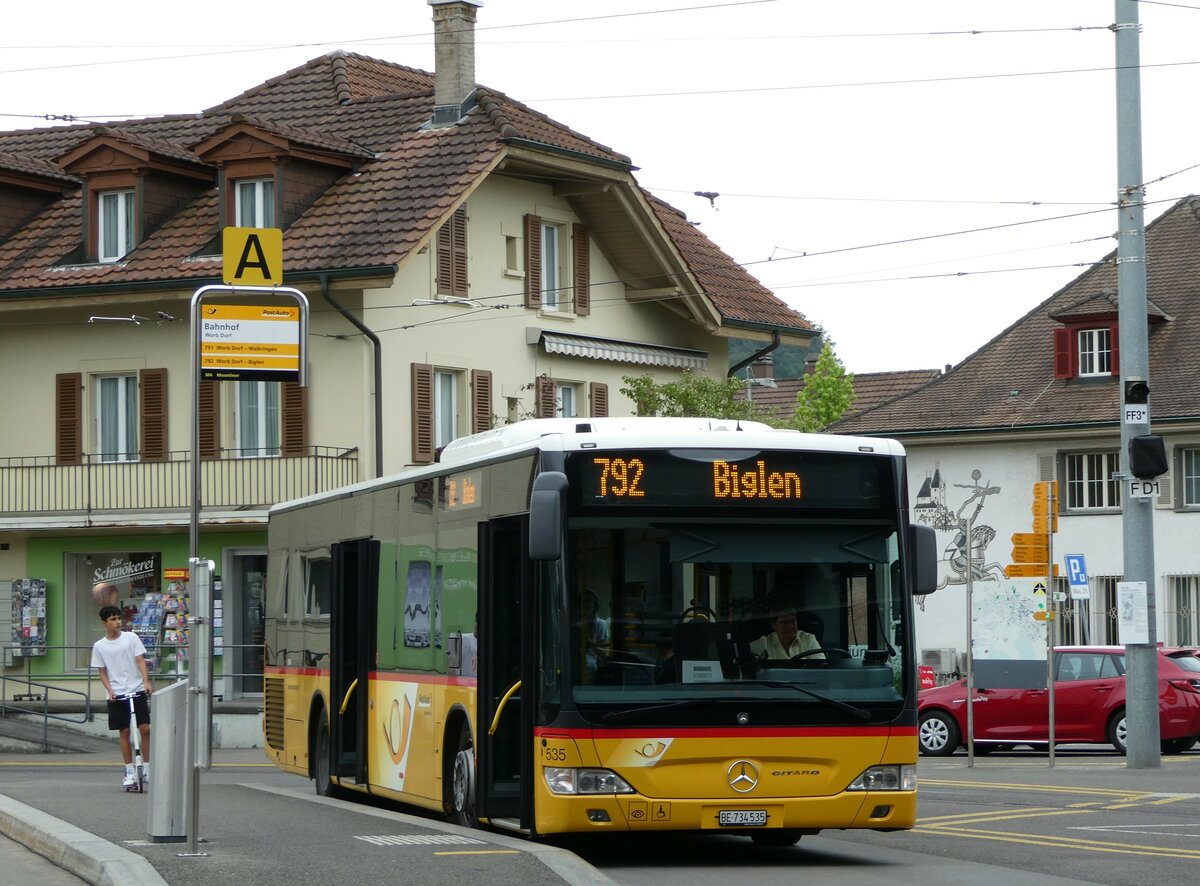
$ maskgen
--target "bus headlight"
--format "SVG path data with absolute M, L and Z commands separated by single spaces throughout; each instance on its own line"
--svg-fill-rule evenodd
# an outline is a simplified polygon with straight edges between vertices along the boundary
M 545 767 L 544 774 L 549 788 L 553 794 L 605 794 L 634 793 L 633 788 L 623 779 L 611 770 L 590 768 L 557 768 Z
M 916 765 L 881 765 L 872 767 L 860 774 L 846 789 L 853 791 L 911 791 L 916 789 Z

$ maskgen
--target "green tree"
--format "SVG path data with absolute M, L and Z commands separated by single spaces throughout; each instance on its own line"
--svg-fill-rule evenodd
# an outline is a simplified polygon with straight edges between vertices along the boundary
M 747 402 L 735 400 L 735 393 L 742 389 L 744 382 L 734 378 L 715 379 L 696 375 L 686 369 L 681 378 L 667 382 L 656 382 L 651 375 L 622 377 L 627 386 L 620 389 L 621 393 L 631 398 L 636 405 L 638 415 L 651 416 L 703 416 L 719 418 L 749 418 L 752 407 Z
M 835 354 L 831 342 L 826 340 L 811 374 L 807 375 L 798 396 L 795 411 L 790 419 L 774 422 L 776 426 L 811 432 L 821 430 L 841 418 L 854 401 L 853 375 L 847 373 L 844 366 Z

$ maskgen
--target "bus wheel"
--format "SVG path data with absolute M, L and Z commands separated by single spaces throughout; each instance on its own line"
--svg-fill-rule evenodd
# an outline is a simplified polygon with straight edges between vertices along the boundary
M 475 761 L 472 741 L 469 728 L 465 724 L 459 735 L 454 758 L 449 793 L 449 820 L 464 827 L 474 827 L 477 823 L 475 812 Z
M 323 707 L 318 719 L 316 733 L 313 740 L 313 767 L 316 793 L 321 796 L 328 797 L 335 796 L 336 788 L 332 781 L 330 734 L 328 717 Z
M 750 837 L 756 846 L 767 847 L 785 847 L 795 845 L 802 838 L 802 831 L 795 829 L 777 829 L 750 833 Z

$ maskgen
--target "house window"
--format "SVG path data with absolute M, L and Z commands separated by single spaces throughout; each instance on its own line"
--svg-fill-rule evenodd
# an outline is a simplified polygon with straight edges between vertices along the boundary
M 575 386 L 570 384 L 556 383 L 555 392 L 555 417 L 574 417 L 578 416 L 577 405 L 577 391 Z
M 99 376 L 95 379 L 96 399 L 96 430 L 97 452 L 102 462 L 123 462 L 136 460 L 138 444 L 138 392 L 136 375 Z
M 1179 506 L 1183 508 L 1200 508 L 1200 448 L 1178 448 L 1176 452 L 1178 461 L 1177 471 L 1178 475 Z
M 98 259 L 102 262 L 115 262 L 132 250 L 134 243 L 135 222 L 134 215 L 134 190 L 129 190 L 99 192 L 98 197 Z
M 563 290 L 563 268 L 561 244 L 561 226 L 543 221 L 541 228 L 541 259 L 542 305 L 543 309 L 552 311 L 567 310 L 569 306 L 569 298 Z
M 457 416 L 458 404 L 458 372 L 446 370 L 434 370 L 434 441 L 435 449 L 440 450 L 458 436 L 458 420 Z
M 1118 508 L 1120 504 L 1120 484 L 1113 476 L 1119 468 L 1119 458 L 1117 452 L 1093 452 L 1089 453 L 1074 453 L 1065 455 L 1066 503 L 1068 509 L 1074 511 Z
M 1167 638 L 1171 645 L 1188 646 L 1200 646 L 1200 576 L 1191 575 L 1167 576 L 1168 599 L 1173 610 L 1168 609 L 1168 620 L 1169 634 L 1174 633 Z
M 277 457 L 281 455 L 280 438 L 281 419 L 280 396 L 280 386 L 278 382 L 242 382 L 237 385 L 237 413 L 235 423 L 236 438 L 235 449 L 238 457 Z
M 244 227 L 275 228 L 274 180 L 270 179 L 252 179 L 236 181 L 236 215 L 238 226 Z
M 1109 327 L 1094 329 L 1086 329 L 1078 331 L 1078 373 L 1079 377 L 1096 376 L 1108 376 L 1112 374 L 1112 348 L 1111 344 L 1112 332 Z

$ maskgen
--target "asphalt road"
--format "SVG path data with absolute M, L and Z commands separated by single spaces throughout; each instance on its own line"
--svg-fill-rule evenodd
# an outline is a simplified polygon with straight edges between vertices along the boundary
M 1200 853 L 1200 752 L 1164 758 L 1161 769 L 1131 770 L 1111 751 L 1059 749 L 1052 769 L 1044 753 L 993 754 L 968 767 L 966 757 L 920 758 L 919 775 L 921 794 L 918 827 L 893 834 L 829 830 L 786 849 L 763 849 L 735 836 L 673 836 L 562 841 L 548 845 L 453 827 L 434 818 L 315 797 L 310 782 L 274 770 L 257 751 L 218 752 L 214 771 L 205 774 L 201 792 L 201 858 L 179 858 L 184 844 L 146 843 L 145 798 L 120 792 L 118 768 L 94 755 L 0 755 L 0 794 L 74 824 L 148 861 L 165 881 L 178 886 L 250 881 L 267 886 L 312 882 L 487 882 L 489 886 L 555 886 L 562 883 L 617 883 L 623 886 L 663 886 L 814 879 L 827 886 L 914 883 L 931 886 L 1002 882 L 1009 886 L 1062 886 L 1085 883 L 1139 886 L 1148 882 L 1191 883 Z M 0 841 L 0 869 L 9 870 L 7 862 L 18 848 Z

